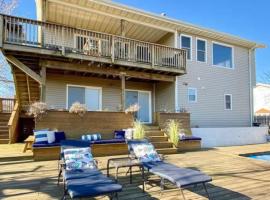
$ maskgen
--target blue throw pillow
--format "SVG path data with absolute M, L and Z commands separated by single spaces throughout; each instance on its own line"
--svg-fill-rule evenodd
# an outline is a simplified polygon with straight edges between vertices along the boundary
M 101 139 L 101 134 L 97 133 L 98 134 L 92 134 L 91 137 L 92 141 L 102 140 Z
M 66 167 L 66 170 L 77 170 L 88 169 L 92 169 L 96 168 L 96 166 L 94 162 L 93 157 L 91 153 L 91 149 L 88 147 L 86 148 L 75 148 L 65 149 L 64 151 L 64 155 Z
M 66 139 L 65 133 L 60 131 L 59 132 L 55 132 L 55 143 L 60 143 L 61 141 Z
M 114 132 L 114 138 L 117 139 L 125 139 L 125 131 L 119 130 L 118 130 Z
M 47 132 L 49 131 L 35 131 L 34 133 L 35 139 L 35 143 L 38 144 L 48 144 L 48 139 Z
M 101 140 L 101 134 L 97 133 L 96 134 L 92 134 L 82 135 L 81 139 L 85 141 L 94 141 Z

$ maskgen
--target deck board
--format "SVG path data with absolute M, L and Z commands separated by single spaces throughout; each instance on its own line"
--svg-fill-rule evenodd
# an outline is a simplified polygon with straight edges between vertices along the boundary
M 198 169 L 212 176 L 213 181 L 207 186 L 212 199 L 224 200 L 231 199 L 235 200 L 252 199 L 269 199 L 270 177 L 270 164 L 264 161 L 260 161 L 238 156 L 238 154 L 242 154 L 258 152 L 264 152 L 270 150 L 270 144 L 263 144 L 259 145 L 252 145 L 233 147 L 226 147 L 201 151 L 183 153 L 166 156 L 166 160 L 179 166 Z M 31 153 L 21 153 L 23 148 L 23 144 L 15 144 L 13 145 L 0 145 L 0 199 L 7 199 L 11 200 L 16 199 L 60 199 L 62 194 L 62 186 L 57 186 L 57 161 L 49 161 L 33 162 Z M 162 199 L 166 200 L 181 199 L 180 193 L 173 185 L 168 184 L 161 197 L 157 177 L 151 175 L 151 178 L 156 180 L 151 187 L 149 185 L 147 190 L 144 194 L 142 191 L 140 175 L 134 172 L 134 179 L 132 184 L 129 184 L 129 179 L 125 175 L 125 170 L 121 170 L 119 182 L 124 186 L 123 190 L 119 195 L 119 199 L 127 200 L 128 199 Z M 196 188 L 190 187 L 183 191 L 187 199 L 200 200 L 207 199 L 202 186 Z M 98 157 L 99 167 L 104 173 L 108 157 Z M 108 197 L 98 197 L 94 199 L 104 200 Z

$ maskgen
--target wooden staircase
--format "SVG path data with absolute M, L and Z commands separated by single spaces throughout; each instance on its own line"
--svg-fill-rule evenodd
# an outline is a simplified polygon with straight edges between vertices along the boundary
M 16 94 L 21 106 L 23 110 L 26 110 L 29 105 L 33 102 L 38 101 L 40 97 L 40 91 L 39 84 L 34 80 L 30 77 L 25 74 L 24 72 L 17 68 L 13 66 L 12 70 L 16 87 Z
M 168 136 L 161 130 L 159 126 L 153 125 L 145 125 L 145 135 L 154 146 L 159 154 L 173 154 L 177 153 L 177 147 L 176 149 L 171 141 L 170 143 Z
M 0 144 L 8 144 L 9 142 L 9 133 L 8 122 L 10 118 L 11 113 L 0 113 Z

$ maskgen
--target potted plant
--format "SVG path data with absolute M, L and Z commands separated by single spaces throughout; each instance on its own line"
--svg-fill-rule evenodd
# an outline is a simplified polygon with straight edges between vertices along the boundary
M 137 139 L 138 140 L 144 139 L 145 135 L 145 130 L 143 125 L 140 121 L 136 120 L 134 123 L 134 126 L 133 139 Z
M 78 102 L 74 102 L 76 103 L 73 103 L 69 110 L 69 113 L 75 114 L 81 116 L 79 117 L 83 117 L 87 111 L 87 109 L 86 105 L 82 104 Z
M 44 114 L 45 115 L 47 112 L 47 104 L 43 102 L 35 102 L 31 104 L 28 108 L 27 115 L 35 117 L 34 118 L 35 122 L 38 120 L 40 120 Z
M 182 125 L 179 120 L 174 120 L 170 119 L 172 120 L 168 120 L 166 124 L 166 130 L 167 134 L 169 137 L 171 142 L 176 146 L 178 146 L 179 138 L 179 137 L 180 131 L 182 135 L 183 130 L 182 127 L 181 129 Z

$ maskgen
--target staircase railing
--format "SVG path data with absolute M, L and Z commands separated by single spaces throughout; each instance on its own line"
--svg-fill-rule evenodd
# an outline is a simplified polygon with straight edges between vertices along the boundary
M 9 133 L 9 137 L 10 143 L 14 143 L 16 141 L 18 134 L 18 130 L 19 114 L 20 110 L 19 107 L 19 103 L 16 101 L 8 123 Z
M 0 114 L 1 112 L 4 113 L 2 112 L 7 113 L 11 113 L 13 111 L 15 99 L 11 98 L 0 98 Z

